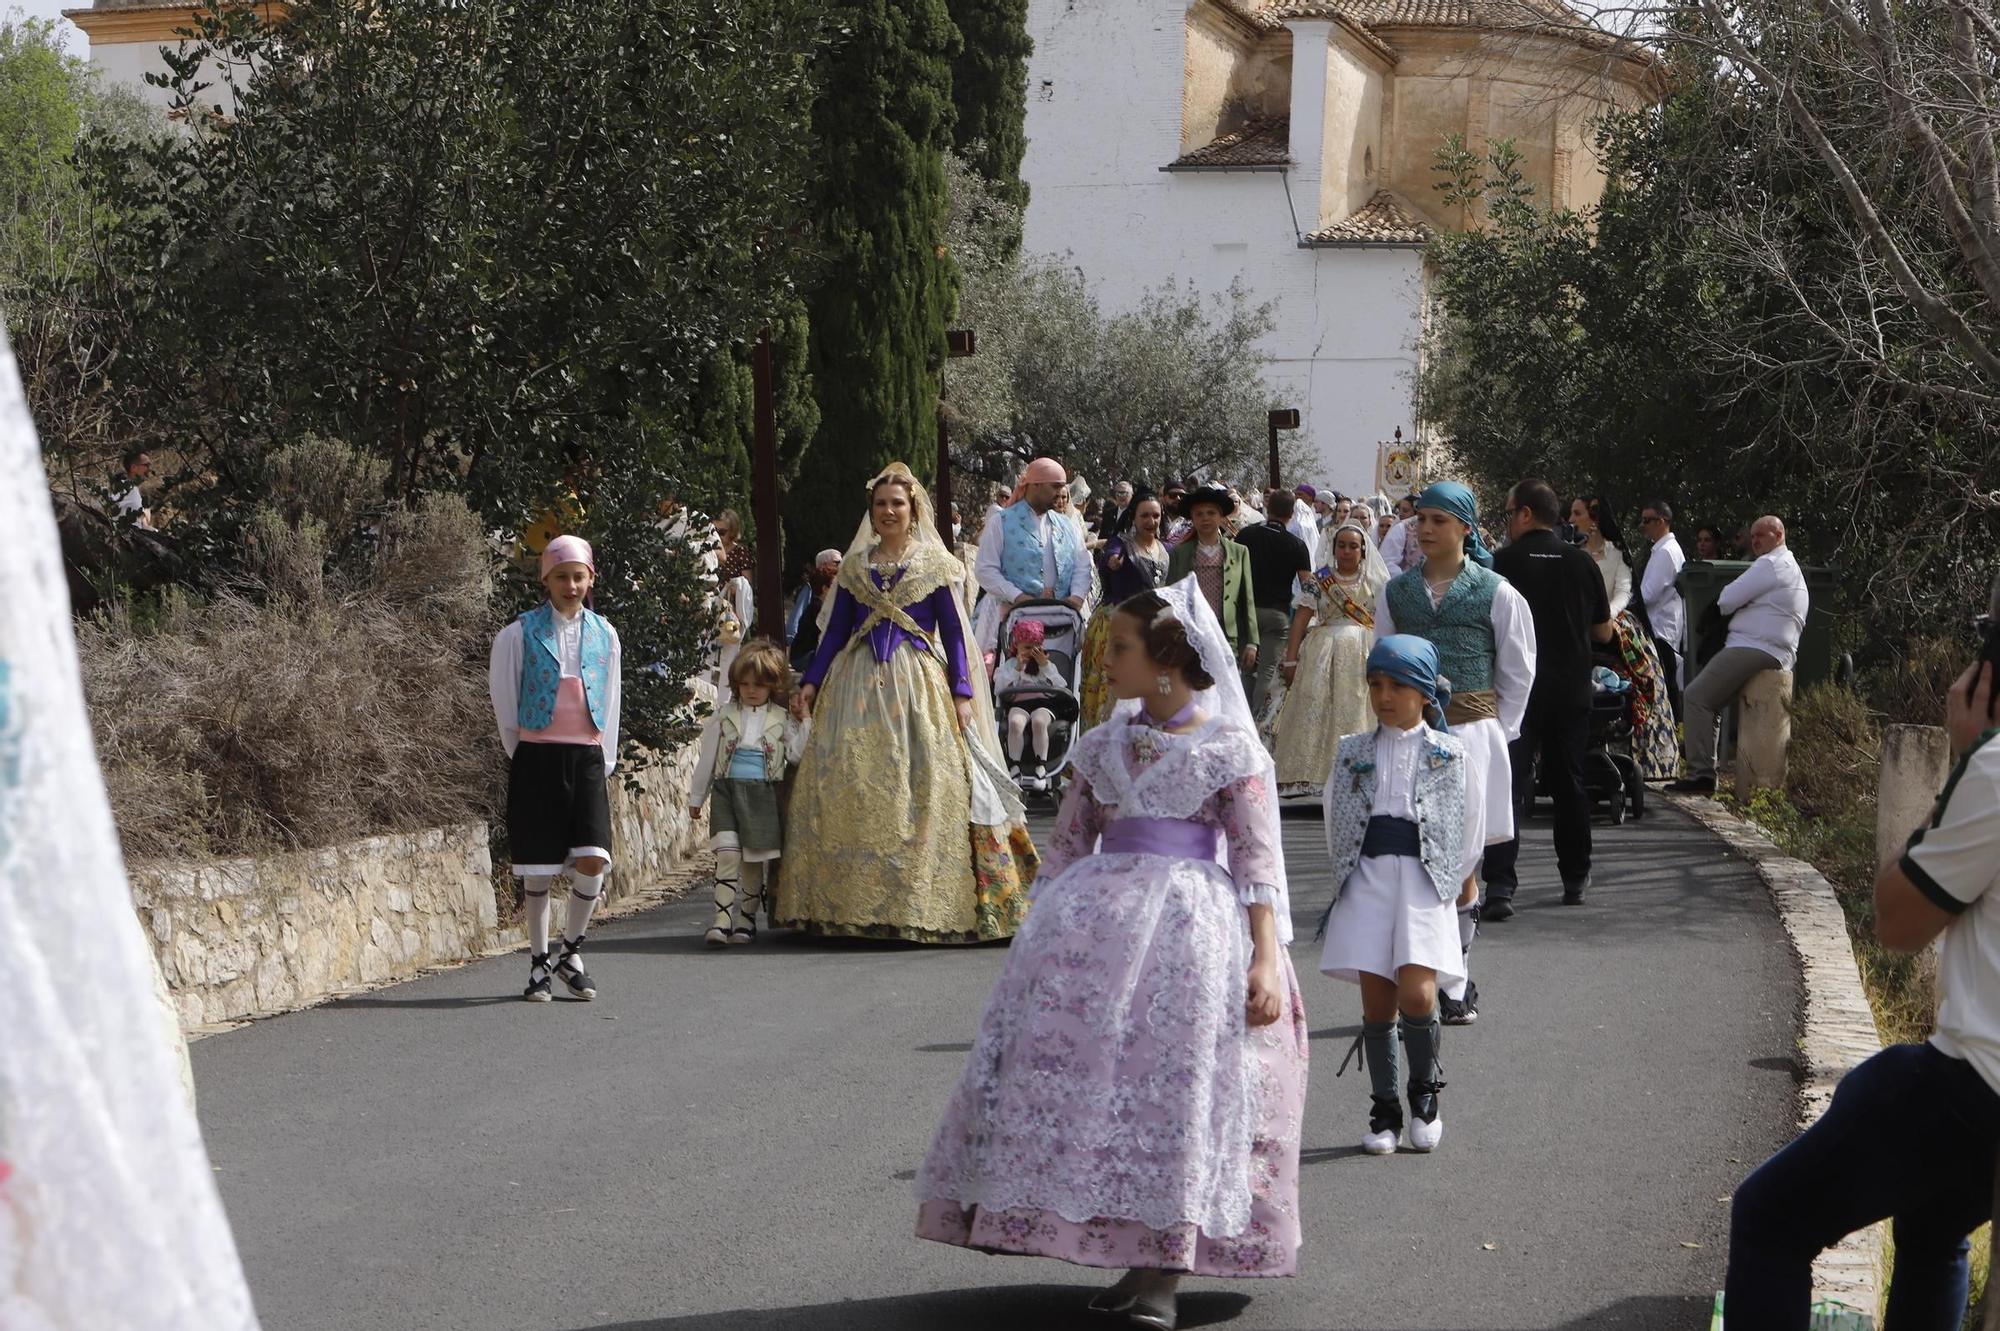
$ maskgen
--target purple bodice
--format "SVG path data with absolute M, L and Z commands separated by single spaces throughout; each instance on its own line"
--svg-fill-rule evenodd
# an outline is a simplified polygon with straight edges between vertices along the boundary
M 1190 819 L 1135 817 L 1121 817 L 1111 821 L 1101 833 L 1099 849 L 1103 853 L 1136 853 L 1161 855 L 1173 858 L 1218 861 L 1222 829 L 1218 826 Z
M 939 638 L 944 649 L 947 673 L 954 696 L 971 698 L 962 628 L 948 586 L 941 586 L 924 598 L 906 607 L 906 614 L 920 629 Z M 837 587 L 829 620 L 813 660 L 801 679 L 818 689 L 836 657 L 846 647 L 856 628 L 869 614 L 845 587 Z M 869 643 L 877 662 L 885 663 L 905 644 L 918 651 L 927 650 L 900 626 L 883 619 L 870 630 Z M 893 580 L 886 582 L 877 570 L 869 570 L 878 587 L 893 585 Z

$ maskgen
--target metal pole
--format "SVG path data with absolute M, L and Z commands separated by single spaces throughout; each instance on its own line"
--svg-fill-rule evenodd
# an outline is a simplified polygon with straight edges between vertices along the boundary
M 753 409 L 753 510 L 758 533 L 756 592 L 758 635 L 783 644 L 785 621 L 782 586 L 783 548 L 779 503 L 775 416 L 770 331 L 768 327 L 760 331 L 753 353 L 754 404 Z

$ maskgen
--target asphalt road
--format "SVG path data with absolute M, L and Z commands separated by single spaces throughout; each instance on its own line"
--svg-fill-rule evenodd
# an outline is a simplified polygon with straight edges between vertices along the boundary
M 587 951 L 599 1001 L 522 1004 L 525 955 L 486 962 L 199 1041 L 192 1053 L 208 1141 L 266 1331 L 736 1331 L 740 1328 L 989 1331 L 1104 1326 L 1079 1310 L 1099 1275 L 1049 1260 L 990 1257 L 914 1240 L 910 1183 L 1005 952 L 1001 948 L 931 949 L 769 937 L 752 949 L 710 954 L 699 943 L 704 908 L 691 900 L 597 928 Z M 1359 1071 L 1333 1076 L 1360 1021 L 1356 990 L 1316 974 L 1310 924 L 1328 895 L 1316 808 L 1289 809 L 1285 827 L 1301 936 L 1296 953 L 1315 1039 L 1302 1172 L 1307 1247 L 1294 1280 L 1187 1283 L 1181 1324 L 1285 1329 L 1701 1328 L 1723 1272 L 1729 1195 L 1742 1174 L 1790 1135 L 1798 981 L 1773 911 L 1755 875 L 1688 819 L 1659 807 L 1642 823 L 1598 830 L 1597 892 L 1585 908 L 1560 908 L 1545 823 L 1531 828 L 1517 918 L 1488 929 L 1473 953 L 1483 1018 L 1444 1039 L 1446 1140 L 1432 1157 L 1359 1155 L 1368 1084 Z

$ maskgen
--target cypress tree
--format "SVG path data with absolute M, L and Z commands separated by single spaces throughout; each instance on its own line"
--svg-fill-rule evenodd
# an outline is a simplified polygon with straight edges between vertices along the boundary
M 962 36 L 963 46 L 953 63 L 953 95 L 957 118 L 954 133 L 954 148 L 1010 202 L 1025 208 L 1029 191 L 1019 172 L 1025 148 L 1025 108 L 1028 59 L 1034 47 L 1027 28 L 1029 0 L 949 0 L 950 13 Z
M 951 64 L 959 39 L 943 0 L 849 0 L 832 8 L 827 27 L 840 35 L 824 54 L 813 120 L 821 169 L 816 210 L 824 267 L 808 302 L 810 319 L 809 366 L 820 411 L 817 435 L 786 501 L 788 547 L 795 552 L 845 546 L 864 507 L 863 483 L 893 459 L 903 459 L 922 476 L 935 470 L 935 417 L 946 324 L 956 300 L 956 276 L 943 242 L 948 208 L 943 157 L 952 140 Z

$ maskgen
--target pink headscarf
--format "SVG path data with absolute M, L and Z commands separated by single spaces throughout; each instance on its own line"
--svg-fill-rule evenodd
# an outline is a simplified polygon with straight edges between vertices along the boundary
M 1025 645 L 1040 648 L 1044 643 L 1046 630 L 1043 621 L 1032 619 L 1021 619 L 1014 622 L 1010 631 L 1010 643 L 1015 648 Z
M 1031 461 L 1023 471 L 1008 501 L 1008 507 L 1022 500 L 1029 485 L 1044 483 L 1064 484 L 1068 479 L 1066 471 L 1059 462 L 1047 457 L 1040 457 Z
M 595 572 L 594 557 L 591 546 L 581 538 L 573 535 L 561 535 L 550 541 L 542 553 L 540 559 L 540 576 L 545 577 L 558 565 L 569 562 L 581 563 Z

